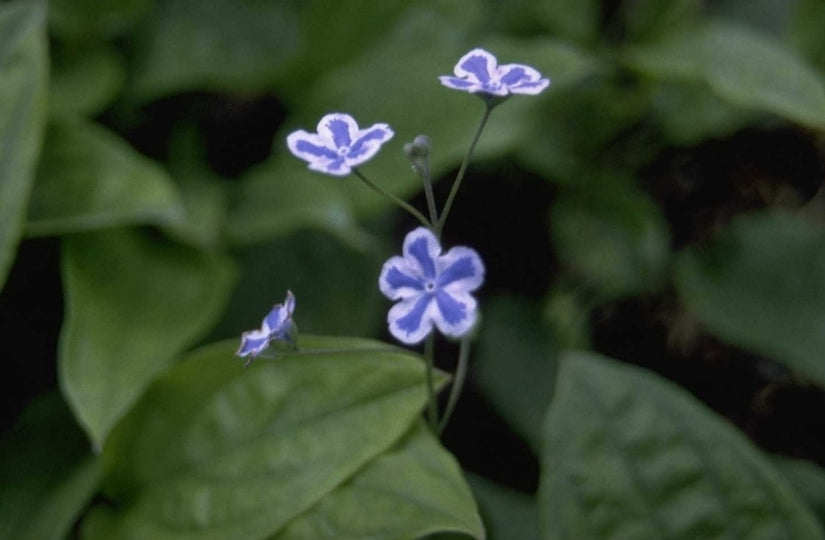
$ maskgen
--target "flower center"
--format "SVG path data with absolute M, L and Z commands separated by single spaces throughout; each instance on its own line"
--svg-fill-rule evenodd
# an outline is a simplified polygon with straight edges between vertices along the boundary
M 347 155 L 349 148 L 346 146 L 342 146 L 337 149 L 338 154 L 343 157 Z
M 435 282 L 433 281 L 428 281 L 425 283 L 425 287 L 426 291 L 431 292 L 433 292 L 435 289 Z

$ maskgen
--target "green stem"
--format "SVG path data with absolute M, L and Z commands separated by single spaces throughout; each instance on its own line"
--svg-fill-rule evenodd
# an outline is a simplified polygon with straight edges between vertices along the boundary
M 433 225 L 426 217 L 413 207 L 404 201 L 375 184 L 366 177 L 363 174 L 359 169 L 353 167 L 352 172 L 369 187 L 378 193 L 386 197 L 399 206 L 411 214 L 423 224 L 427 228 L 432 229 Z
M 471 157 L 477 143 L 494 107 L 487 104 L 484 114 L 473 138 L 455 179 L 439 220 L 436 222 L 434 231 L 436 236 L 440 236 L 454 200 L 456 196 L 464 176 Z
M 470 351 L 470 338 L 463 338 L 460 343 L 459 358 L 450 393 L 444 414 L 438 426 L 437 433 L 440 435 L 445 428 L 455 408 L 457 403 L 466 378 L 468 362 Z
M 430 223 L 434 224 L 438 223 L 438 216 L 430 174 L 429 161 L 428 159 L 424 166 L 424 170 L 419 173 L 423 181 L 430 219 Z
M 437 432 L 438 426 L 438 409 L 434 385 L 434 331 L 426 339 L 424 347 L 424 357 L 426 369 L 426 381 L 428 396 L 428 420 L 434 432 Z

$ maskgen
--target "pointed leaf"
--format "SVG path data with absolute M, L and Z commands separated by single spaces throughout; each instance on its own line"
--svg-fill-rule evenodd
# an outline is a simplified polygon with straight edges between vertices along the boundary
M 462 532 L 476 539 L 484 539 L 484 529 L 471 492 L 462 478 L 459 466 L 451 455 L 442 448 L 431 433 L 422 423 L 418 423 L 397 446 L 368 464 L 349 481 L 332 492 L 313 508 L 293 521 L 283 532 L 271 540 L 356 540 L 366 538 L 416 539 L 435 532 Z
M 366 340 L 302 336 L 298 339 L 302 352 L 273 360 L 259 359 L 248 370 L 233 354 L 238 340 L 220 343 L 198 350 L 158 379 L 113 434 L 103 453 L 107 476 L 107 494 L 115 501 L 112 509 L 100 507 L 85 526 L 89 539 L 220 540 L 263 538 L 281 531 L 288 523 L 321 501 L 351 476 L 398 441 L 418 417 L 426 399 L 423 363 L 414 355 L 388 345 Z
M 592 540 L 626 538 L 649 540 L 721 538 L 820 540 L 824 537 L 816 519 L 766 457 L 739 432 L 681 389 L 649 372 L 588 353 L 566 355 L 561 364 L 556 395 L 545 422 L 540 503 L 543 537 L 549 540 L 579 538 Z
M 603 299 L 614 299 L 631 295 L 656 292 L 663 282 L 670 256 L 670 239 L 666 221 L 654 203 L 624 178 L 614 177 L 606 180 L 604 185 L 597 189 L 563 192 L 550 211 L 552 237 L 562 265 L 578 279 L 590 287 Z
M 3 495 L 0 499 L 0 538 L 19 540 L 62 540 L 67 535 L 82 509 L 88 503 L 97 487 L 101 470 L 100 461 L 92 456 L 83 433 L 77 427 L 66 405 L 57 394 L 36 399 L 17 420 L 12 430 L 0 443 L 0 483 Z
M 628 50 L 625 57 L 631 67 L 657 78 L 703 81 L 722 97 L 734 104 L 776 114 L 796 122 L 813 127 L 825 128 L 825 82 L 814 69 L 792 51 L 770 38 L 751 30 L 728 23 L 713 22 L 687 32 L 679 33 L 660 42 Z
M 170 365 L 178 354 L 210 328 L 224 307 L 233 280 L 231 268 L 227 260 L 178 245 L 131 230 L 113 230 L 68 237 L 64 247 L 63 270 L 67 303 L 65 320 L 60 339 L 59 371 L 61 387 L 75 414 L 97 448 L 101 446 L 111 428 L 139 396 L 152 379 Z
M 815 463 L 808 461 L 777 456 L 772 460 L 778 470 L 782 473 L 800 496 L 816 514 L 822 526 L 825 526 L 825 469 Z
M 0 289 L 2 287 L 12 263 L 23 228 L 26 210 L 34 177 L 35 162 L 39 152 L 46 114 L 48 64 L 45 25 L 45 4 L 40 2 L 0 3 Z
M 97 44 L 53 59 L 49 104 L 51 116 L 64 116 L 73 114 L 89 117 L 95 117 L 105 110 L 122 90 L 126 82 L 126 62 L 121 53 L 112 45 L 103 45 Z
M 55 121 L 49 128 L 43 154 L 37 170 L 37 180 L 30 201 L 26 232 L 30 236 L 54 235 L 134 223 L 172 223 L 183 220 L 183 209 L 177 190 L 166 172 L 158 164 L 143 156 L 114 134 L 91 122 L 79 119 Z
M 706 245 L 689 249 L 677 258 L 676 285 L 681 299 L 712 333 L 733 344 L 777 360 L 821 385 L 825 385 L 825 228 L 787 214 L 753 214 L 737 218 Z

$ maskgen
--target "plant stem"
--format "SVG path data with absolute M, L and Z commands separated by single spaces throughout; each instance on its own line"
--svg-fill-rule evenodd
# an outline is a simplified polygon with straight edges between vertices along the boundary
M 445 428 L 455 408 L 466 378 L 471 343 L 469 338 L 463 338 L 460 343 L 459 358 L 450 393 L 444 414 L 438 426 L 437 434 L 441 434 Z
M 434 331 L 426 339 L 424 347 L 424 357 L 426 369 L 426 381 L 428 396 L 428 420 L 431 427 L 436 434 L 438 431 L 438 408 L 434 386 Z
M 434 225 L 438 223 L 438 216 L 430 174 L 429 160 L 428 158 L 424 166 L 424 170 L 419 172 L 423 182 L 431 223 Z
M 387 198 L 411 214 L 423 224 L 427 228 L 432 229 L 433 225 L 426 217 L 408 203 L 386 191 L 371 181 L 357 168 L 353 168 L 352 172 L 369 187 L 378 193 Z
M 439 237 L 456 196 L 464 176 L 471 157 L 476 145 L 494 107 L 487 104 L 484 114 L 473 138 L 455 179 L 439 220 L 436 222 L 434 232 Z

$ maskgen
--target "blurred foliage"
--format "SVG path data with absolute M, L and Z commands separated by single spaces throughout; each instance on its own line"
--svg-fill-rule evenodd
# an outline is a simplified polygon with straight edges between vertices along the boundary
M 707 368 L 727 360 L 758 373 L 766 395 L 778 384 L 825 385 L 825 281 L 821 187 L 825 174 L 825 0 L 784 2 L 729 0 L 510 1 L 498 0 L 355 0 L 346 2 L 142 0 L 13 0 L 0 4 L 0 332 L 47 312 L 62 326 L 55 355 L 6 330 L 11 365 L 37 365 L 38 381 L 10 371 L 0 393 L 9 396 L 0 448 L 0 538 L 214 538 L 417 538 L 425 535 L 480 538 L 822 538 L 822 470 L 810 461 L 770 457 L 678 385 L 629 362 L 677 374 L 673 359 L 686 357 L 695 380 L 721 384 Z M 287 152 L 284 137 L 332 111 L 349 112 L 363 124 L 388 122 L 397 135 L 363 171 L 386 189 L 419 205 L 422 185 L 400 153 L 403 143 L 424 132 L 431 138 L 436 194 L 443 198 L 484 109 L 480 101 L 437 84 L 462 53 L 483 46 L 504 62 L 530 63 L 553 81 L 539 97 L 515 97 L 492 113 L 445 234 L 445 243 L 475 246 L 490 265 L 480 299 L 483 318 L 470 369 L 471 394 L 458 405 L 490 415 L 456 432 L 473 442 L 472 426 L 504 426 L 494 434 L 527 444 L 510 462 L 503 441 L 484 440 L 461 465 L 417 420 L 425 397 L 423 371 L 418 356 L 370 339 L 318 337 L 343 334 L 382 338 L 386 304 L 376 287 L 380 267 L 410 224 L 352 178 L 321 177 Z M 296 319 L 306 353 L 243 368 L 232 355 L 238 333 L 253 327 L 288 288 L 297 295 Z M 33 261 L 15 254 L 40 241 L 59 248 L 62 302 L 20 294 L 48 288 L 28 281 Z M 701 158 L 745 133 L 768 133 L 795 141 L 788 153 L 769 145 L 699 164 Z M 541 467 L 533 486 L 511 485 L 461 470 L 521 467 L 532 459 Z M 540 224 L 495 206 L 507 198 L 514 208 L 538 208 Z M 646 340 L 606 344 L 604 339 L 637 327 Z M 494 205 L 479 203 L 486 181 L 496 183 Z M 611 349 L 622 362 L 568 349 Z M 630 307 L 640 316 L 605 332 Z M 815 449 L 794 449 L 799 456 L 825 463 Z M 37 343 L 58 342 L 38 326 Z M 541 283 L 518 283 L 522 275 L 541 276 Z M 537 273 L 520 270 L 547 260 Z

